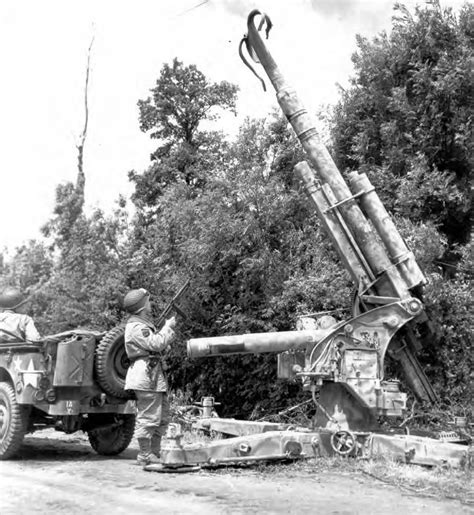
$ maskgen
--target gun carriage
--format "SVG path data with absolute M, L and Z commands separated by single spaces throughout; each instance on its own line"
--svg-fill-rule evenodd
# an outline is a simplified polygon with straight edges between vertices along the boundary
M 171 466 L 182 464 L 211 464 L 334 454 L 370 456 L 382 452 L 413 463 L 430 464 L 448 463 L 459 466 L 467 460 L 467 447 L 420 437 L 383 434 L 380 419 L 396 419 L 406 414 L 407 394 L 399 389 L 399 381 L 384 378 L 384 362 L 387 354 L 397 360 L 414 395 L 423 402 L 433 403 L 438 400 L 415 355 L 421 347 L 417 335 L 419 327 L 427 323 L 422 294 L 426 279 L 366 175 L 355 172 L 351 173 L 347 184 L 318 135 L 310 116 L 281 72 L 261 37 L 264 28 L 267 36 L 273 24 L 267 15 L 255 10 L 248 15 L 248 32 L 240 44 L 239 52 L 246 65 L 258 76 L 243 54 L 244 47 L 255 62 L 261 64 L 274 88 L 278 102 L 305 151 L 308 160 L 296 164 L 295 171 L 356 288 L 350 319 L 338 322 L 333 318 L 303 319 L 298 331 L 237 335 L 190 339 L 187 344 L 188 356 L 192 358 L 234 354 L 278 352 L 278 377 L 301 380 L 304 389 L 310 391 L 317 408 L 313 427 L 290 432 L 285 425 L 212 418 L 198 420 L 195 427 L 227 433 L 237 438 L 193 447 L 182 447 L 178 428 L 163 451 L 164 462 Z M 257 28 L 255 20 L 258 16 L 261 20 Z

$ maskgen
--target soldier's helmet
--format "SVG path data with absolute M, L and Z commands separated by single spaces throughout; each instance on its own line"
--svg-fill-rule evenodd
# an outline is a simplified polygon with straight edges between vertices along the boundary
M 130 290 L 126 295 L 123 300 L 123 306 L 126 311 L 132 314 L 137 313 L 143 309 L 150 295 L 148 291 L 143 288 Z
M 5 287 L 0 293 L 0 309 L 8 309 L 15 310 L 29 300 L 19 289 L 12 287 Z

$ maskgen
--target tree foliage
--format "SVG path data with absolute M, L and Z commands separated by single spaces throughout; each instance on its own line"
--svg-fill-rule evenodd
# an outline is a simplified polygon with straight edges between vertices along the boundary
M 474 7 L 469 3 L 456 15 L 449 9 L 442 10 L 437 3 L 433 8 L 417 8 L 413 16 L 404 6 L 397 4 L 391 35 L 383 33 L 371 41 L 361 37 L 357 38 L 357 51 L 353 57 L 355 72 L 350 88 L 344 92 L 336 111 L 333 134 L 335 156 L 342 169 L 358 169 L 367 173 L 382 193 L 384 201 L 390 208 L 414 220 L 430 220 L 436 223 L 452 242 L 466 243 L 470 235 L 470 196 L 469 181 L 473 148 L 472 129 L 472 108 L 473 88 L 471 64 L 473 45 L 473 33 Z
M 112 216 L 106 216 L 99 210 L 94 211 L 89 217 L 82 216 L 75 222 L 67 241 L 67 251 L 63 253 L 48 245 L 33 241 L 18 248 L 14 256 L 0 269 L 0 285 L 15 285 L 31 296 L 30 310 L 42 334 L 49 334 L 79 327 L 85 327 L 101 330 L 110 328 L 117 324 L 123 316 L 121 310 L 121 298 L 127 288 L 126 284 L 128 257 L 125 242 L 127 220 L 125 211 L 119 207 Z
M 56 332 L 77 327 L 86 327 L 100 329 L 110 328 L 118 322 L 122 316 L 120 308 L 120 300 L 126 289 L 126 275 L 127 253 L 123 238 L 126 233 L 126 215 L 120 207 L 111 217 L 107 217 L 99 210 L 94 211 L 89 217 L 82 217 L 75 225 L 68 243 L 68 251 L 57 258 L 50 278 L 37 297 L 48 299 L 47 306 L 42 315 L 42 323 L 50 331 Z
M 140 130 L 149 134 L 152 139 L 158 140 L 159 144 L 151 156 L 152 163 L 149 169 L 142 175 L 132 172 L 129 177 L 136 185 L 136 193 L 133 198 L 139 207 L 156 205 L 159 195 L 167 185 L 181 181 L 194 186 L 203 186 L 205 182 L 205 172 L 211 170 L 220 153 L 219 147 L 215 145 L 215 140 L 222 141 L 220 135 L 202 128 L 203 123 L 215 121 L 223 110 L 235 111 L 237 87 L 225 81 L 218 83 L 211 83 L 195 65 L 186 66 L 175 57 L 171 65 L 164 64 L 151 96 L 138 102 Z
M 150 137 L 162 141 L 161 145 L 152 157 L 156 159 L 160 154 L 165 145 L 172 145 L 179 141 L 184 141 L 190 145 L 194 144 L 197 131 L 199 126 L 203 120 L 215 120 L 217 116 L 216 109 L 221 108 L 227 108 L 235 110 L 235 94 L 237 90 L 236 86 L 224 81 L 220 83 L 210 84 L 205 76 L 199 71 L 195 65 L 184 66 L 176 57 L 171 65 L 165 64 L 162 69 L 155 86 L 152 90 L 152 97 L 138 101 L 140 116 L 140 130 L 149 133 Z

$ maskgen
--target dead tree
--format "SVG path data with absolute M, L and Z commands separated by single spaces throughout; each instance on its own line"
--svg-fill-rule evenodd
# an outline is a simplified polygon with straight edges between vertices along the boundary
M 92 48 L 94 40 L 94 36 L 93 35 L 88 51 L 86 73 L 84 92 L 84 96 L 85 118 L 83 130 L 80 136 L 79 142 L 76 146 L 78 151 L 78 171 L 75 189 L 75 207 L 77 211 L 77 215 L 81 214 L 84 203 L 85 178 L 83 157 L 84 155 L 84 150 L 87 134 L 89 113 L 88 104 L 88 91 L 90 72 L 90 61 Z

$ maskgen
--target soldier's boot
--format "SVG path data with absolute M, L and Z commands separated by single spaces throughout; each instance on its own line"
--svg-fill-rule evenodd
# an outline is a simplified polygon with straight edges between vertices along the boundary
M 151 453 L 157 457 L 160 458 L 161 452 L 161 436 L 159 435 L 153 435 L 151 439 Z
M 159 458 L 152 453 L 151 446 L 151 439 L 147 438 L 138 438 L 139 452 L 137 456 L 137 465 L 144 467 L 150 464 L 159 464 L 160 462 Z

